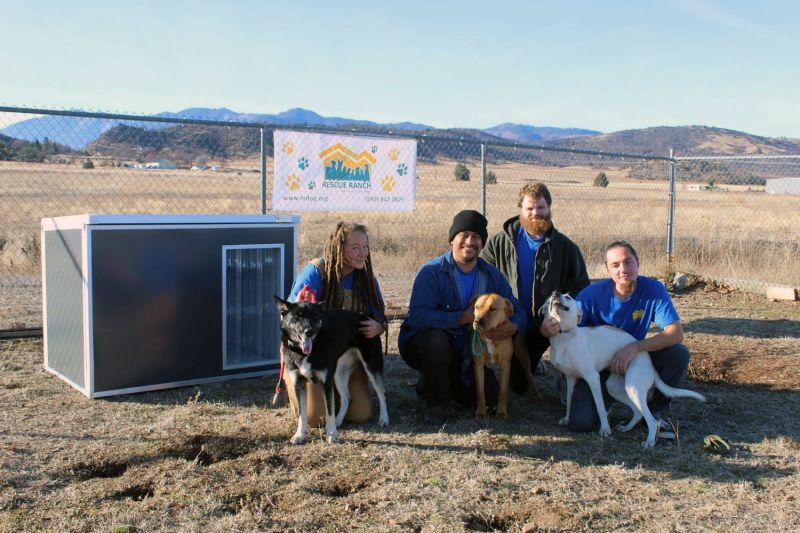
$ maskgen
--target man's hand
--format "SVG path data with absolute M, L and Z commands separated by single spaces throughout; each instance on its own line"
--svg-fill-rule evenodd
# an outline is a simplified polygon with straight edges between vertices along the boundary
M 620 375 L 624 375 L 630 363 L 636 355 L 640 351 L 638 342 L 634 342 L 627 345 L 615 353 L 610 366 L 611 371 Z
M 371 318 L 362 321 L 359 330 L 367 339 L 379 336 L 384 332 L 383 326 L 377 321 Z
M 474 308 L 470 305 L 461 315 L 459 318 L 459 325 L 471 325 L 474 321 Z
M 559 333 L 559 324 L 557 320 L 548 314 L 544 319 L 542 324 L 540 327 L 540 332 L 544 337 L 549 338 L 554 336 Z
M 486 338 L 494 342 L 500 341 L 512 336 L 517 333 L 518 329 L 517 325 L 510 321 L 506 321 L 492 329 L 484 332 Z

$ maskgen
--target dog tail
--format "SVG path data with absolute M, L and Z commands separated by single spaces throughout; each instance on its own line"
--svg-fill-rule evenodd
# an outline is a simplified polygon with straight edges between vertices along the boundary
M 655 386 L 665 395 L 672 398 L 679 397 L 686 397 L 695 399 L 702 402 L 706 402 L 706 398 L 700 393 L 686 389 L 674 388 L 663 382 L 657 373 L 655 375 Z

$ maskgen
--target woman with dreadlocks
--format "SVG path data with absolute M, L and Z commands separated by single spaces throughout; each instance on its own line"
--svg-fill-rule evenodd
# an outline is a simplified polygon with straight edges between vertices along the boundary
M 346 309 L 362 312 L 371 317 L 362 322 L 361 332 L 368 338 L 380 336 L 388 331 L 382 294 L 372 269 L 367 228 L 361 224 L 339 222 L 327 241 L 323 257 L 313 259 L 303 268 L 294 281 L 288 300 L 294 302 L 312 290 L 318 301 L 324 301 L 325 308 Z M 368 386 L 368 379 L 364 370 L 359 367 L 351 376 L 349 383 L 351 402 L 346 415 L 346 421 L 360 423 L 369 420 L 372 413 L 371 399 Z M 323 385 L 307 383 L 307 408 L 309 425 L 315 426 L 324 423 Z M 294 387 L 287 372 L 284 377 L 293 411 L 298 414 L 298 401 L 294 396 Z

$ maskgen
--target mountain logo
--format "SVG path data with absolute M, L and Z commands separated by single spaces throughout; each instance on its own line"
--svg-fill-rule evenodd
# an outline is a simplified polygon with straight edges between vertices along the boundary
M 343 144 L 338 142 L 319 153 L 319 157 L 323 162 L 325 170 L 325 181 L 352 181 L 369 183 L 370 179 L 370 165 L 374 165 L 377 161 L 376 159 L 369 151 L 365 150 L 358 154 L 351 150 Z

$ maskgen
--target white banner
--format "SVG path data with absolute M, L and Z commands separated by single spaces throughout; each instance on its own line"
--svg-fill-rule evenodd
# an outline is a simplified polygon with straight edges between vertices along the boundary
M 315 133 L 274 130 L 274 148 L 275 156 L 272 206 L 273 210 L 304 211 L 412 211 L 415 205 L 416 169 L 416 140 L 360 137 Z

